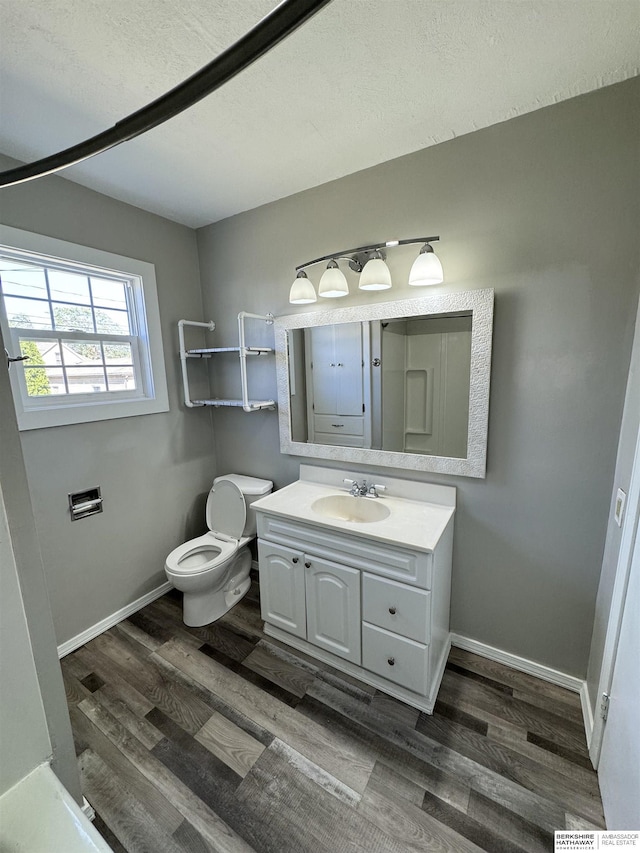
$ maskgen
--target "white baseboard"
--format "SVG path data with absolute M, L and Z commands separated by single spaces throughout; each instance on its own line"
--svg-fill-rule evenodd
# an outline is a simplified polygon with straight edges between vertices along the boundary
M 579 694 L 580 698 L 586 739 L 588 748 L 591 746 L 594 722 L 587 682 L 578 678 L 538 663 L 457 634 L 451 634 L 451 645 L 505 665 L 522 672 L 565 688 Z
M 451 634 L 452 645 L 533 676 L 557 685 L 582 695 L 585 688 L 585 682 L 578 678 L 514 654 L 496 648 L 475 640 L 456 634 Z
M 580 692 L 581 704 L 587 745 L 590 750 L 594 727 L 594 717 L 587 682 L 584 681 Z
M 586 681 L 538 663 L 457 634 L 451 634 L 451 645 L 505 665 L 517 670 L 578 693 L 580 697 L 587 747 L 590 748 L 594 722 L 588 688 Z
M 172 588 L 172 584 L 167 581 L 155 589 L 114 613 L 72 638 L 66 641 L 57 647 L 58 657 L 62 658 L 107 630 L 153 601 L 160 597 Z M 251 565 L 252 569 L 258 570 L 258 562 L 253 560 Z
M 167 581 L 155 589 L 147 593 L 89 628 L 58 646 L 58 657 L 61 658 L 103 633 L 132 614 L 161 596 L 172 588 L 172 584 Z

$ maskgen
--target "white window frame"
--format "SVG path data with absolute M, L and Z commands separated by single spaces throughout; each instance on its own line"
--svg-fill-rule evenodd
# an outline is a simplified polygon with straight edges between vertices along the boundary
M 58 263 L 70 267 L 75 266 L 95 275 L 109 275 L 126 280 L 130 285 L 130 298 L 137 325 L 137 335 L 120 338 L 132 343 L 137 389 L 131 392 L 108 392 L 29 397 L 21 362 L 14 364 L 9 372 L 19 429 L 27 430 L 157 413 L 169 411 L 169 406 L 154 265 L 147 262 L 9 227 L 0 224 L 0 251 L 17 254 L 22 260 L 51 265 Z M 9 326 L 3 301 L 0 297 L 0 324 L 6 348 L 11 356 L 20 355 L 19 330 Z M 28 331 L 37 339 L 60 336 L 66 339 L 78 338 L 88 339 L 81 333 Z M 104 336 L 106 344 L 115 339 L 111 334 Z

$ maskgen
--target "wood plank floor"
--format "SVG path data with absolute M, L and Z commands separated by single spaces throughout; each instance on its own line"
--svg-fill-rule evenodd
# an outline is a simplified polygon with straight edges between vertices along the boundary
M 458 649 L 452 650 L 434 715 L 422 713 L 263 635 L 255 585 L 247 597 L 219 622 L 203 628 L 187 628 L 182 621 L 179 594 L 171 592 L 62 660 L 84 794 L 97 812 L 96 826 L 117 853 L 270 851 L 277 853 L 436 851 L 443 853 L 553 851 L 553 829 L 604 828 L 597 778 L 588 759 L 578 695 Z

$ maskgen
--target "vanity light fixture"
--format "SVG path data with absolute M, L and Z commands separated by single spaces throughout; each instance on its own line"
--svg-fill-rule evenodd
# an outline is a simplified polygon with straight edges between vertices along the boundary
M 379 250 L 375 250 L 372 254 L 370 258 L 365 265 L 360 275 L 359 284 L 359 289 L 364 290 L 382 290 L 391 288 L 392 284 L 390 271 Z
M 349 291 L 348 283 L 344 274 L 339 268 L 336 260 L 332 259 L 327 265 L 327 267 L 320 280 L 318 291 L 319 295 L 323 297 L 337 298 L 348 295 Z
M 309 304 L 317 301 L 315 290 L 312 283 L 309 280 L 305 271 L 301 269 L 298 272 L 290 291 L 289 300 L 290 304 Z
M 392 288 L 391 274 L 386 262 L 387 250 L 403 245 L 422 244 L 420 253 L 412 265 L 408 283 L 412 286 L 422 286 L 438 284 L 443 281 L 442 266 L 431 244 L 439 240 L 438 236 L 397 240 L 392 240 L 382 243 L 359 247 L 329 254 L 304 263 L 296 267 L 296 277 L 290 291 L 289 300 L 291 304 L 305 304 L 317 301 L 315 290 L 306 273 L 308 267 L 328 261 L 327 266 L 319 281 L 318 295 L 322 297 L 336 298 L 348 295 L 349 289 L 347 278 L 339 267 L 338 261 L 346 261 L 352 271 L 360 274 L 359 290 L 380 290 Z
M 441 283 L 443 280 L 443 272 L 442 265 L 429 242 L 425 242 L 418 256 L 414 262 L 411 269 L 408 283 L 412 286 L 427 286 Z

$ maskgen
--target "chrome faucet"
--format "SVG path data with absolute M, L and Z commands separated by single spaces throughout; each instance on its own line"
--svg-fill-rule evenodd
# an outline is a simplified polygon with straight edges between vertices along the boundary
M 357 480 L 353 480 L 345 478 L 344 482 L 350 486 L 349 494 L 355 497 L 366 496 L 368 487 L 365 479 L 359 484 Z
M 367 484 L 366 478 L 360 483 L 356 480 L 345 478 L 343 483 L 350 485 L 349 494 L 355 497 L 364 497 L 379 498 L 379 491 L 384 491 L 386 487 L 378 484 Z

